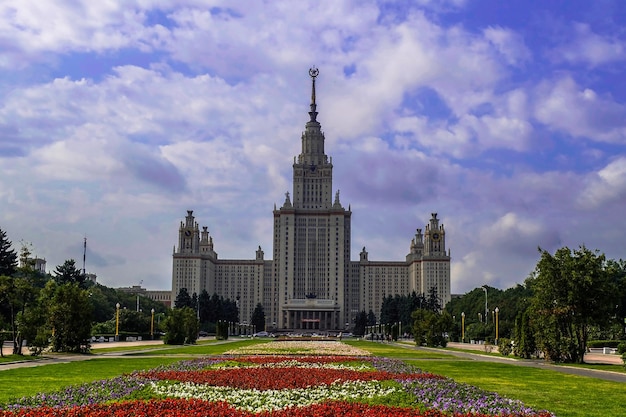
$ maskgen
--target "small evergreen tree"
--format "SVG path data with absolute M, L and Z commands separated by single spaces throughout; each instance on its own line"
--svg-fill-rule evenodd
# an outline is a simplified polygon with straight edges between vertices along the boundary
M 16 272 L 17 264 L 17 255 L 15 250 L 11 249 L 12 243 L 10 240 L 8 240 L 6 232 L 0 229 L 0 275 L 11 276 Z
M 365 311 L 361 311 L 356 315 L 354 324 L 355 324 L 353 332 L 356 336 L 357 335 L 361 336 L 365 334 L 365 329 L 367 325 L 367 315 Z
M 61 265 L 57 266 L 54 272 L 54 280 L 60 285 L 68 283 L 76 283 L 80 287 L 84 288 L 86 284 L 84 274 L 77 268 L 75 264 L 75 260 L 71 259 L 66 261 Z
M 263 305 L 260 303 L 258 303 L 255 308 L 251 317 L 251 323 L 257 330 L 258 331 L 264 330 L 265 326 L 265 315 Z
M 194 308 L 191 296 L 190 296 L 188 291 L 187 288 L 181 288 L 178 293 L 175 300 L 174 304 L 174 308 L 180 309 L 185 307 Z

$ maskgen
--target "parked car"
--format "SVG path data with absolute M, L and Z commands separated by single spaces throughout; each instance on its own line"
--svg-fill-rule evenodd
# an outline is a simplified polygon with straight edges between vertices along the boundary
M 266 331 L 262 331 L 253 334 L 253 337 L 269 337 L 269 333 Z

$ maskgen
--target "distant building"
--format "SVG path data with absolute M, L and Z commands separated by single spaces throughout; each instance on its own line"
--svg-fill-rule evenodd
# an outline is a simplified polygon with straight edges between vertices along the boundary
M 139 295 L 150 299 L 154 301 L 160 302 L 167 307 L 171 307 L 172 303 L 172 296 L 171 298 L 172 291 L 168 290 L 148 290 L 138 285 L 127 287 L 118 287 L 117 290 L 132 294 Z
M 36 257 L 34 258 L 26 258 L 26 262 L 22 259 L 20 259 L 20 267 L 22 267 L 26 266 L 25 263 L 31 266 L 35 271 L 45 274 L 46 272 L 46 260 L 41 258 Z
M 332 193 L 333 163 L 324 150 L 325 136 L 317 119 L 315 91 L 316 69 L 311 69 L 312 89 L 309 119 L 301 138 L 302 150 L 293 162 L 293 193 L 286 193 L 281 208 L 274 207 L 273 260 L 265 260 L 263 251 L 259 245 L 253 260 L 219 259 L 207 227 L 200 229 L 191 209 L 180 224 L 177 244 L 173 250 L 172 300 L 183 287 L 191 294 L 204 291 L 237 301 L 240 311 L 240 321 L 249 321 L 256 305 L 260 303 L 264 306 L 267 328 L 298 330 L 341 330 L 350 326 L 358 312 L 371 310 L 379 317 L 381 303 L 385 296 L 398 294 L 427 293 L 434 287 L 444 306 L 450 299 L 450 252 L 446 250 L 446 233 L 436 213 L 432 213 L 431 218 L 424 230 L 418 229 L 410 243 L 410 250 L 403 261 L 371 261 L 364 246 L 357 261 L 351 261 L 351 209 L 341 205 L 339 191 Z
M 149 298 L 154 301 L 160 302 L 167 307 L 172 307 L 172 292 L 168 290 L 146 290 L 145 296 Z

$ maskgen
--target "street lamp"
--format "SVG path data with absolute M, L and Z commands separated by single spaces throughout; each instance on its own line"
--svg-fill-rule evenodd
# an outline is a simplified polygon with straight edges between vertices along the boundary
M 121 307 L 119 303 L 116 303 L 116 324 L 115 341 L 119 341 L 119 313 L 120 307 Z
M 494 311 L 495 311 L 495 339 L 496 345 L 497 345 L 499 337 L 499 309 L 497 306 Z
M 153 307 L 151 310 L 151 339 L 154 339 L 154 317 L 155 311 Z
M 464 343 L 465 325 L 465 313 L 463 312 L 461 313 L 462 321 L 462 343 Z
M 485 314 L 484 319 L 485 317 L 485 323 L 487 323 L 488 311 L 488 303 L 487 292 L 487 288 L 488 287 L 484 286 L 481 288 L 484 290 L 485 294 Z

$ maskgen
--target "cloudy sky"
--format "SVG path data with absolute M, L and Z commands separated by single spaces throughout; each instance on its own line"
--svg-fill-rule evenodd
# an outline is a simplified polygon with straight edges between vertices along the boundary
M 142 285 L 150 289 L 170 289 L 172 254 L 181 220 L 191 208 L 201 226 L 208 226 L 221 259 L 252 259 L 259 244 L 271 259 L 273 208 L 291 188 L 293 157 L 299 153 L 310 100 L 309 66 L 320 68 L 317 86 L 318 118 L 326 134 L 326 153 L 334 159 L 334 190 L 340 190 L 342 204 L 352 208 L 352 260 L 365 245 L 371 260 L 404 260 L 416 228 L 423 228 L 434 211 L 443 221 L 452 258 L 452 292 L 462 293 L 485 284 L 504 289 L 524 281 L 538 260 L 538 246 L 548 250 L 585 245 L 615 259 L 626 258 L 626 13 L 622 0 L 410 0 L 227 1 L 175 0 L 0 0 L 0 225 L 18 250 L 23 243 L 48 262 L 48 271 L 72 257 L 82 269 L 83 239 L 87 237 L 86 269 L 107 286 Z

